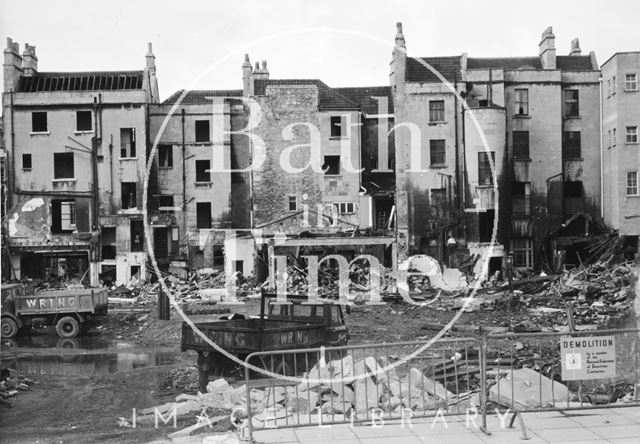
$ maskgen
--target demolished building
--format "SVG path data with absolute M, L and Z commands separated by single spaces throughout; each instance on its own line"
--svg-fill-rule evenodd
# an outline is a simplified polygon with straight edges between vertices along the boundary
M 5 117 L 5 142 L 9 164 L 7 182 L 8 189 L 6 247 L 8 247 L 13 276 L 18 279 L 28 277 L 44 279 L 73 276 L 93 286 L 102 281 L 125 283 L 135 276 L 143 279 L 146 273 L 146 258 L 143 226 L 142 187 L 147 153 L 147 104 L 157 102 L 159 98 L 154 55 L 149 43 L 144 70 L 131 71 L 95 72 L 39 72 L 35 46 L 25 44 L 25 51 L 20 56 L 18 43 L 8 39 L 4 54 L 3 113 Z
M 534 267 L 539 261 L 536 257 L 548 233 L 570 216 L 583 212 L 598 214 L 601 206 L 600 186 L 599 69 L 593 53 L 582 55 L 577 38 L 572 42 L 570 55 L 556 55 L 555 37 L 550 27 L 542 34 L 538 57 L 476 58 L 463 54 L 459 56 L 408 58 L 402 27 L 399 23 L 391 67 L 391 77 L 397 121 L 412 123 L 418 130 L 396 129 L 398 228 L 402 257 L 416 250 L 442 259 L 446 236 L 449 231 L 469 253 L 487 254 L 490 258 L 489 273 L 499 270 L 504 266 L 502 258 L 511 251 L 515 267 Z

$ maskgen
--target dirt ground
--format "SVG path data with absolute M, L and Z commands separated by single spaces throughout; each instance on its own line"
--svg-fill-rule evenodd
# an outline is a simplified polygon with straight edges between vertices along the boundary
M 131 350 L 147 351 L 162 350 L 164 358 L 136 367 L 136 362 L 123 369 L 114 368 L 102 373 L 96 363 L 88 372 L 79 371 L 69 374 L 38 372 L 23 374 L 37 382 L 31 389 L 10 400 L 12 408 L 0 407 L 0 427 L 3 442 L 34 443 L 106 442 L 111 443 L 163 440 L 174 430 L 172 426 L 161 424 L 157 430 L 150 424 L 142 424 L 135 428 L 118 426 L 118 417 L 131 418 L 132 409 L 142 409 L 172 401 L 179 393 L 195 393 L 197 385 L 196 354 L 179 352 L 182 320 L 173 310 L 169 321 L 158 321 L 154 306 L 146 312 L 127 313 L 113 311 L 93 327 L 81 344 L 102 341 L 110 343 L 126 342 L 128 354 Z M 426 307 L 414 307 L 398 301 L 378 306 L 356 306 L 346 318 L 352 344 L 423 340 L 433 337 L 455 314 L 456 310 L 442 310 Z M 489 330 L 515 324 L 527 315 L 527 308 L 504 308 L 500 310 L 481 310 L 463 314 L 447 336 L 460 337 L 480 337 L 482 329 Z M 10 347 L 5 343 L 2 348 L 3 367 L 15 357 L 43 354 L 60 354 L 68 360 L 80 359 L 78 353 L 87 353 L 86 349 L 66 351 L 35 346 L 23 347 L 18 343 Z M 251 298 L 243 305 L 232 310 L 245 314 L 258 314 L 259 301 Z M 196 420 L 194 415 L 180 421 L 177 429 L 194 424 Z M 194 321 L 221 316 L 217 314 L 193 316 Z M 221 431 L 230 429 L 229 421 L 215 426 Z M 504 343 L 504 349 L 513 350 L 513 343 Z M 220 415 L 226 412 L 207 412 L 209 416 Z M 524 343 L 524 350 L 538 346 Z

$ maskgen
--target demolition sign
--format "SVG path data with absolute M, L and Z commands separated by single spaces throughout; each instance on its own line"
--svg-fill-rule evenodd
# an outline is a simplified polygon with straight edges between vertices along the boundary
M 563 336 L 560 341 L 562 365 L 562 379 L 566 381 L 571 380 L 581 380 L 614 378 L 616 375 L 616 365 L 615 336 L 603 336 L 577 337 Z

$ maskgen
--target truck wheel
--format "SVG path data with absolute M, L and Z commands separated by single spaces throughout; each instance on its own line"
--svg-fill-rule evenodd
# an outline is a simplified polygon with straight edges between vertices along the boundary
M 15 320 L 6 316 L 1 318 L 1 338 L 12 338 L 17 335 L 18 331 L 18 326 Z
M 67 316 L 60 319 L 56 325 L 56 330 L 58 334 L 61 338 L 73 338 L 77 336 L 80 330 L 79 322 L 75 318 Z

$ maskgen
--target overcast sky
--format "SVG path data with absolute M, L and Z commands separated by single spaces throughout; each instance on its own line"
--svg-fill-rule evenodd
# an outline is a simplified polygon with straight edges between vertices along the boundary
M 553 26 L 558 54 L 568 54 L 571 40 L 578 36 L 584 54 L 595 51 L 599 65 L 616 52 L 640 50 L 640 2 L 633 0 L 527 1 L 378 1 L 324 0 L 320 1 L 258 0 L 156 2 L 127 0 L 85 1 L 58 0 L 54 1 L 0 0 L 0 29 L 3 37 L 11 37 L 20 43 L 21 53 L 25 42 L 36 45 L 40 71 L 132 70 L 143 68 L 147 42 L 153 42 L 162 99 L 181 88 L 218 89 L 241 89 L 242 54 L 249 52 L 252 61 L 267 60 L 271 78 L 319 78 L 331 86 L 364 86 L 387 85 L 391 51 L 397 22 L 403 22 L 409 56 L 457 55 L 466 52 L 472 57 L 494 56 L 536 56 L 541 34 L 547 26 Z M 196 84 L 191 84 L 197 77 L 229 54 L 227 58 Z

